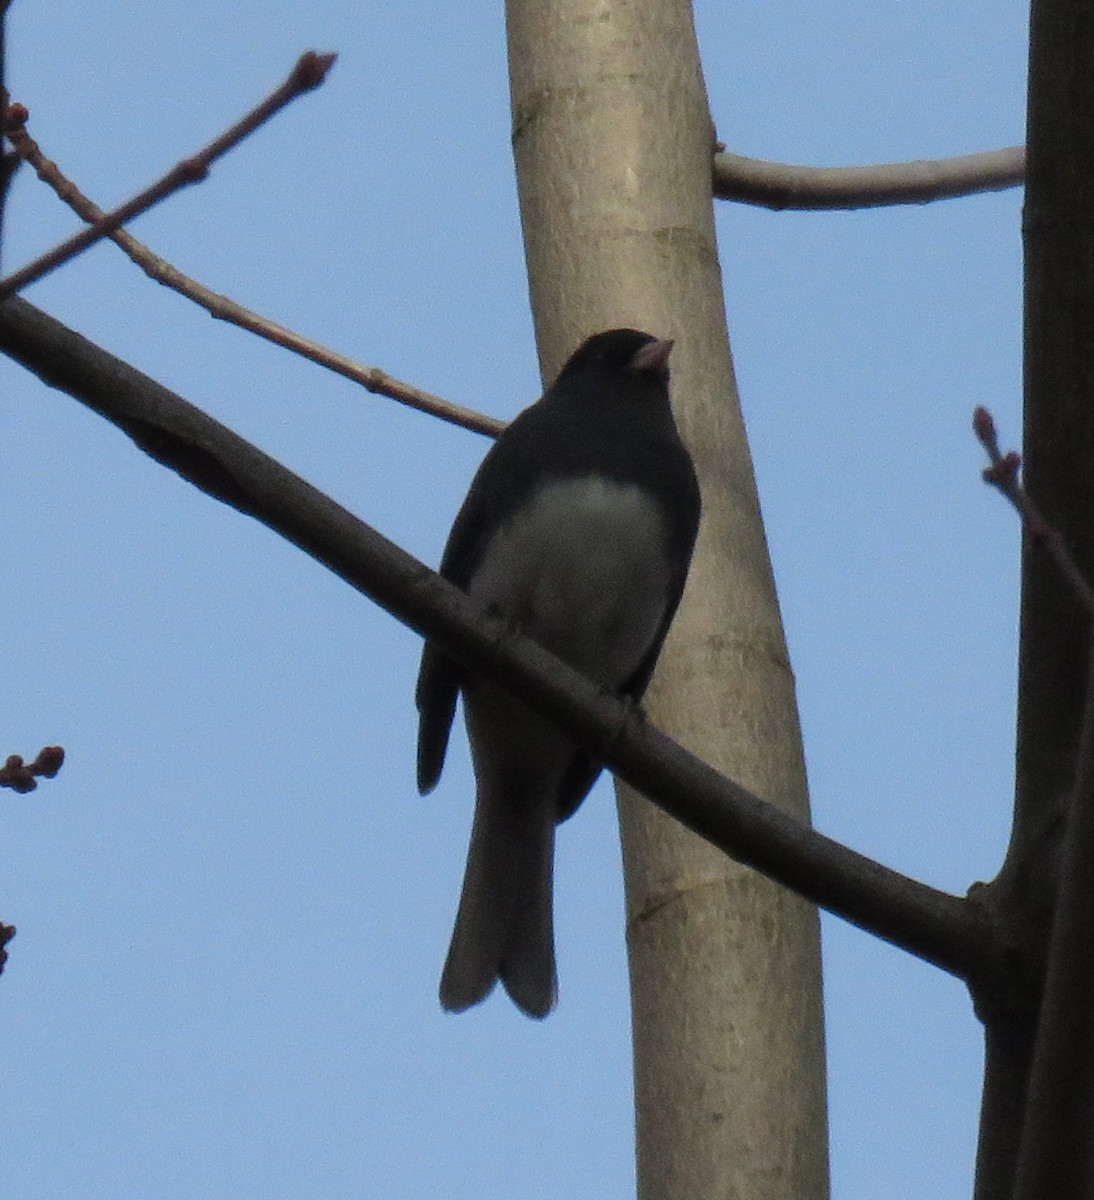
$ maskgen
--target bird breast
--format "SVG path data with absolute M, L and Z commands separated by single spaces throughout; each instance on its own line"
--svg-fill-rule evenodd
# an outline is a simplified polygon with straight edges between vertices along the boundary
M 488 545 L 467 589 L 472 598 L 485 606 L 495 606 L 535 640 L 593 680 L 616 689 L 634 673 L 655 642 L 663 619 L 671 585 L 664 519 L 655 500 L 638 487 L 607 479 L 556 480 L 540 490 L 504 524 Z

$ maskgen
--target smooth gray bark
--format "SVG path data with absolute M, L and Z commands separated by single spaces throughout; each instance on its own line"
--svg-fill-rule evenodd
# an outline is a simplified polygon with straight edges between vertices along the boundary
M 592 331 L 628 325 L 678 340 L 672 363 L 678 422 L 696 460 L 704 496 L 704 519 L 689 586 L 647 702 L 653 718 L 691 749 L 765 798 L 804 818 L 808 807 L 794 692 L 732 371 L 712 213 L 711 180 L 712 130 L 688 0 L 511 0 L 507 6 L 514 147 L 533 310 L 543 374 L 550 378 L 570 350 Z M 820 1200 L 827 1195 L 827 1139 L 817 913 L 811 906 L 720 855 L 635 794 L 621 787 L 635 1054 L 639 1195 L 655 1200 L 748 1196 L 749 1200 Z

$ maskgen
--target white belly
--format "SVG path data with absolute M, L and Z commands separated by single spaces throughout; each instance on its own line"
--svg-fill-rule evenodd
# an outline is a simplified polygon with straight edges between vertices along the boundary
M 471 581 L 468 593 L 482 604 L 496 606 L 538 642 L 596 681 L 617 688 L 635 671 L 654 641 L 664 614 L 669 582 L 664 525 L 657 505 L 637 487 L 604 480 L 562 480 L 543 489 L 532 504 L 519 511 L 493 539 Z

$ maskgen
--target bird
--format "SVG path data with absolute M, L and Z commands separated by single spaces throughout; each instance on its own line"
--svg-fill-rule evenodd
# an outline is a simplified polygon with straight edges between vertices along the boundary
M 700 519 L 701 501 L 694 465 L 677 429 L 670 406 L 668 361 L 675 342 L 632 329 L 613 329 L 590 336 L 572 354 L 546 392 L 508 424 L 484 458 L 451 528 L 439 574 L 600 686 L 637 703 L 645 691 L 684 589 Z M 461 693 L 476 784 L 475 807 L 462 891 L 439 991 L 442 1008 L 458 1013 L 484 1000 L 499 980 L 518 1008 L 532 1018 L 546 1017 L 558 999 L 553 924 L 553 863 L 556 826 L 575 813 L 603 766 L 554 724 L 498 685 L 467 672 L 434 643 L 425 642 L 415 694 L 419 718 L 417 781 L 420 794 L 430 793 L 440 778 L 458 697 Z

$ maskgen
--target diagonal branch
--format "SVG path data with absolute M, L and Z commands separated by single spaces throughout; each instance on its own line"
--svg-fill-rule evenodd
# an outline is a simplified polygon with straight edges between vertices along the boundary
M 335 55 L 307 51 L 299 59 L 287 79 L 267 98 L 197 154 L 182 160 L 158 181 L 110 213 L 104 215 L 89 229 L 82 231 L 0 282 L 0 300 L 29 285 L 182 187 L 201 181 L 206 177 L 212 164 L 294 99 L 321 84 L 336 59 Z M 14 106 L 19 109 L 19 116 L 25 119 L 25 108 Z
M 149 454 L 213 496 L 258 519 L 308 553 L 416 631 L 436 641 L 469 668 L 499 682 L 527 698 L 592 749 L 623 778 L 720 849 L 851 922 L 973 983 L 990 985 L 1005 970 L 1001 952 L 981 907 L 898 874 L 822 835 L 713 770 L 649 724 L 638 711 L 602 691 L 529 640 L 511 632 L 501 619 L 481 614 L 462 593 L 310 485 L 193 406 L 17 297 L 0 306 L 0 350 L 115 423 Z
M 363 386 L 367 390 L 476 432 L 496 437 L 505 423 L 442 398 L 395 378 L 378 368 L 367 366 L 301 335 L 198 283 L 158 256 L 125 229 L 117 229 L 108 235 L 149 277 L 194 301 L 216 318 L 226 320 Z M 97 226 L 107 215 L 62 173 L 56 162 L 47 158 L 25 128 L 25 110 L 18 111 L 9 126 L 8 136 L 19 158 L 28 163 L 51 189 L 85 221 Z
M 843 210 L 892 205 L 917 204 L 1014 187 L 1023 183 L 1025 166 L 1024 147 L 1018 146 L 950 158 L 854 167 L 824 168 L 775 163 L 725 152 L 714 154 L 713 187 L 715 197 L 778 210 Z

